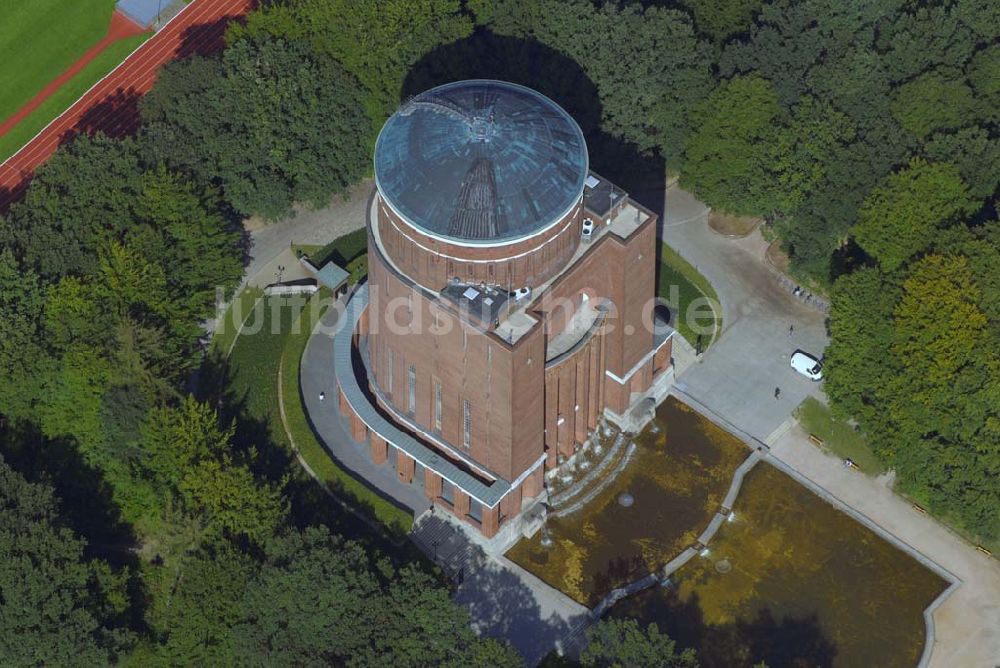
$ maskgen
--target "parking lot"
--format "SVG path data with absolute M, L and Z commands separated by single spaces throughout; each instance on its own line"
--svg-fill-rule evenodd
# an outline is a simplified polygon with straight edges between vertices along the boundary
M 723 329 L 721 336 L 703 355 L 700 361 L 689 366 L 679 377 L 676 389 L 762 442 L 782 424 L 805 397 L 811 395 L 823 400 L 820 385 L 795 372 L 789 365 L 793 351 L 802 350 L 820 358 L 828 342 L 824 313 L 805 304 L 779 283 L 764 259 L 766 244 L 757 232 L 743 239 L 729 239 L 712 232 L 705 221 L 706 208 L 688 194 L 675 188 L 667 192 L 666 216 L 662 230 L 663 239 L 694 265 L 714 286 L 722 303 Z

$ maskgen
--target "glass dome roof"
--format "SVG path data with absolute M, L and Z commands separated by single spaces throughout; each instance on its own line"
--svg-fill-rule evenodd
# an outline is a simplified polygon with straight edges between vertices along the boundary
M 468 80 L 438 86 L 405 102 L 383 127 L 375 146 L 374 171 L 379 191 L 397 213 L 422 232 L 463 243 L 486 244 L 511 241 L 538 233 L 560 219 L 580 198 L 588 170 L 588 153 L 580 127 L 560 106 L 534 90 L 505 82 L 486 80 Z

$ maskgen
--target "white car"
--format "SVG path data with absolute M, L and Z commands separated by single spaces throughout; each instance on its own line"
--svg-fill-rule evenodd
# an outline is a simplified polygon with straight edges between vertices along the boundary
M 801 351 L 795 351 L 791 357 L 790 364 L 794 370 L 812 380 L 817 381 L 821 380 L 822 376 L 822 365 L 817 359 L 806 353 Z

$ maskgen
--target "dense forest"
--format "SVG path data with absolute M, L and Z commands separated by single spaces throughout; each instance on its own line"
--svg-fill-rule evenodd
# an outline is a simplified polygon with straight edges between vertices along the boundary
M 203 322 L 214 316 L 216 290 L 237 287 L 247 255 L 243 217 L 282 218 L 296 202 L 321 206 L 367 173 L 376 131 L 402 99 L 436 83 L 470 75 L 515 80 L 550 94 L 581 122 L 597 168 L 629 187 L 671 174 L 712 207 L 729 213 L 763 217 L 791 258 L 793 272 L 832 295 L 826 389 L 836 410 L 855 420 L 881 458 L 896 469 L 899 487 L 964 530 L 995 540 L 1000 531 L 1000 234 L 995 207 L 1000 169 L 1000 5 L 990 1 L 695 0 L 605 3 L 569 0 L 271 0 L 229 30 L 223 54 L 191 57 L 168 66 L 141 105 L 142 126 L 134 138 L 80 137 L 64 145 L 37 173 L 24 198 L 0 219 L 0 498 L 0 663 L 12 665 L 87 663 L 188 664 L 517 665 L 509 645 L 477 638 L 432 566 L 369 533 L 308 493 L 275 463 L 274 443 L 244 439 L 239 409 L 195 382 L 205 363 Z M 616 621 L 598 628 L 583 659 L 588 665 L 612 665 L 616 656 L 634 656 L 633 666 L 674 651 L 670 640 Z M 675 665 L 694 665 L 688 652 Z

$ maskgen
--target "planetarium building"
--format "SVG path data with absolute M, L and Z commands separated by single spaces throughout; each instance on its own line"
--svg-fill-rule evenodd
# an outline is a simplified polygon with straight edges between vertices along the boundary
M 372 462 L 394 468 L 401 482 L 421 486 L 428 500 L 490 539 L 545 495 L 546 477 L 583 445 L 603 419 L 627 426 L 670 367 L 671 337 L 653 327 L 652 302 L 655 292 L 656 216 L 590 169 L 586 142 L 576 122 L 556 103 L 531 89 L 500 81 L 472 80 L 442 85 L 408 100 L 384 125 L 374 149 L 375 182 L 368 218 L 369 278 L 348 300 L 344 327 L 334 342 L 339 408 L 350 421 L 353 437 L 370 449 Z

